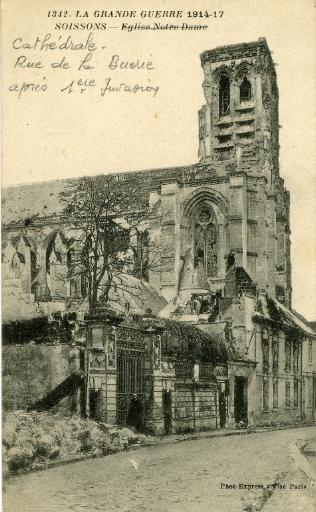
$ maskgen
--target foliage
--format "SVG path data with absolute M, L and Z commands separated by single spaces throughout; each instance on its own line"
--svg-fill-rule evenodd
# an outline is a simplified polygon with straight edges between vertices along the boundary
M 171 320 L 165 320 L 165 331 L 162 338 L 164 351 L 167 357 L 172 357 L 188 359 L 193 361 L 225 363 L 233 353 L 233 349 L 228 347 L 224 340 L 218 335 L 211 335 L 202 331 L 193 325 L 188 323 L 178 322 Z
M 171 357 L 182 360 L 185 359 L 192 361 L 219 363 L 224 363 L 238 355 L 233 346 L 228 344 L 219 334 L 209 334 L 203 331 L 191 324 L 168 319 L 154 319 L 153 321 L 153 326 L 162 330 L 162 353 L 164 357 Z M 144 321 L 139 317 L 135 316 L 126 320 L 122 325 L 144 329 Z
M 3 325 L 2 332 L 2 341 L 3 345 L 25 344 L 32 342 L 37 343 L 47 344 L 52 343 L 71 343 L 72 337 L 73 322 L 65 316 L 65 317 L 51 321 L 49 321 L 47 317 L 42 317 L 8 323 Z

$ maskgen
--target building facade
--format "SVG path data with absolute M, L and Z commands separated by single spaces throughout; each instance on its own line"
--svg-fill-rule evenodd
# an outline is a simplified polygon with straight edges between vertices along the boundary
M 216 388 L 226 411 L 224 424 L 228 426 L 240 422 L 247 424 L 262 424 L 315 419 L 316 385 L 315 334 L 307 322 L 291 310 L 290 197 L 279 174 L 279 157 L 278 90 L 275 68 L 266 40 L 261 38 L 255 42 L 221 47 L 201 53 L 201 63 L 204 74 L 203 86 L 205 101 L 199 112 L 199 162 L 192 166 L 144 171 L 133 173 L 155 214 L 147 222 L 146 231 L 160 257 L 159 271 L 150 271 L 142 277 L 164 302 L 157 310 L 158 316 L 192 324 L 210 335 L 219 335 L 234 345 L 239 355 L 227 363 L 227 372 Z M 67 281 L 72 235 L 62 212 L 59 196 L 67 184 L 62 181 L 15 187 L 4 192 L 3 225 L 3 293 L 11 322 L 23 307 L 29 316 L 68 310 L 81 296 L 80 284 Z M 170 390 L 175 392 L 176 378 L 170 365 Z M 123 173 L 116 176 L 122 184 L 127 183 L 132 173 Z M 171 425 L 175 418 L 175 409 L 171 409 Z

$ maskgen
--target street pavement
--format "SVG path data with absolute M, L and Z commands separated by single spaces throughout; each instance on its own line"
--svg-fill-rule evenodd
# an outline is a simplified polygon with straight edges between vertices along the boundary
M 194 440 L 155 446 L 84 461 L 14 478 L 7 484 L 3 498 L 4 512 L 98 512 L 256 512 L 260 510 L 267 512 L 312 512 L 316 510 L 315 483 L 307 470 L 306 474 L 301 471 L 297 462 L 294 447 L 303 445 L 316 437 L 316 428 L 310 427 L 236 436 Z M 314 461 L 311 456 L 305 468 L 310 468 Z

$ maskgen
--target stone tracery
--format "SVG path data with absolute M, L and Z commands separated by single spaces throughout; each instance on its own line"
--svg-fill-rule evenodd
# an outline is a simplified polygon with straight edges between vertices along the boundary
M 206 275 L 212 277 L 217 275 L 217 254 L 218 246 L 217 248 L 218 241 L 216 217 L 213 209 L 209 205 L 203 204 L 201 208 L 196 212 L 194 220 L 194 268 L 203 268 Z

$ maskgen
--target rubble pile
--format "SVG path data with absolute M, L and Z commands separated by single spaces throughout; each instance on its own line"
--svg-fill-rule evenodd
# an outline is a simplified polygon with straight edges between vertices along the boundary
M 60 414 L 54 414 L 50 412 L 36 412 L 16 411 L 5 414 L 2 433 L 3 476 L 8 476 L 27 469 L 35 469 L 55 460 L 66 461 L 84 455 L 105 455 L 128 449 L 128 445 L 143 444 L 150 442 L 150 437 L 135 432 L 127 428 L 120 428 L 104 423 L 84 419 L 78 416 L 67 417 Z

